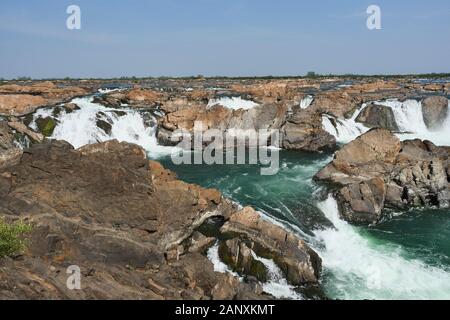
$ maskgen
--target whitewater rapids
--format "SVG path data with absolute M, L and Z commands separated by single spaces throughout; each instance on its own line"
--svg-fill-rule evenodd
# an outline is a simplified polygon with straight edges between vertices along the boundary
M 53 116 L 53 109 L 39 109 L 34 115 L 34 120 L 30 126 L 36 128 L 36 118 L 54 117 L 58 122 L 50 139 L 65 140 L 77 148 L 90 144 L 116 139 L 120 142 L 127 142 L 136 144 L 142 147 L 153 157 L 166 156 L 179 149 L 172 147 L 161 146 L 157 143 L 156 132 L 156 121 L 152 116 L 148 115 L 149 119 L 145 120 L 142 113 L 136 110 L 126 108 L 114 109 L 93 102 L 93 97 L 73 98 L 72 103 L 78 105 L 80 109 L 69 112 L 63 111 L 57 116 Z M 105 121 L 111 125 L 111 132 L 107 133 L 96 124 L 98 120 Z
M 332 273 L 326 284 L 327 294 L 335 298 L 344 299 L 438 299 L 450 299 L 450 271 L 443 268 L 430 266 L 418 259 L 409 259 L 405 257 L 405 252 L 401 247 L 388 243 L 380 243 L 362 235 L 360 229 L 347 223 L 339 218 L 338 208 L 336 200 L 330 195 L 328 199 L 318 204 L 319 208 L 333 224 L 334 228 L 315 231 L 316 238 L 323 243 L 323 247 L 317 247 L 316 249 L 323 260 L 325 271 Z
M 396 99 L 387 99 L 389 100 L 375 101 L 374 103 L 380 105 L 386 106 L 391 108 L 394 114 L 395 120 L 401 132 L 396 134 L 401 140 L 414 139 L 418 138 L 422 140 L 429 140 L 439 146 L 450 146 L 450 112 L 439 130 L 433 131 L 428 129 L 424 121 L 422 111 L 422 105 L 420 101 L 409 99 L 403 102 Z M 338 119 L 328 115 L 323 115 L 322 120 L 322 125 L 325 130 L 336 137 L 337 142 L 343 144 L 348 143 L 369 130 L 369 128 L 356 121 L 356 119 L 360 113 L 368 104 L 363 104 L 353 115 L 350 119 Z

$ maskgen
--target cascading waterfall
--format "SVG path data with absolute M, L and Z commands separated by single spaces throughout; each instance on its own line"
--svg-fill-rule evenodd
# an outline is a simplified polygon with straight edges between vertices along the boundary
M 343 144 L 348 143 L 369 130 L 370 129 L 362 124 L 355 121 L 355 120 L 359 113 L 359 110 L 352 118 L 348 119 L 338 119 L 328 115 L 322 115 L 322 123 L 323 129 L 331 134 L 336 137 L 337 142 Z
M 420 101 L 410 99 L 403 102 L 401 102 L 395 99 L 390 99 L 388 100 L 375 102 L 378 104 L 390 107 L 393 110 L 395 118 L 401 132 L 403 132 L 398 135 L 401 140 L 412 139 L 430 140 L 437 145 L 450 145 L 450 111 L 448 115 L 440 129 L 434 131 L 428 129 L 423 119 L 422 106 Z
M 229 273 L 235 276 L 239 277 L 237 273 L 233 272 L 226 264 L 222 262 L 219 256 L 219 244 L 215 243 L 213 246 L 208 249 L 207 254 L 208 259 L 213 263 L 214 269 L 215 272 L 224 273 Z
M 339 218 L 337 201 L 330 195 L 327 200 L 317 205 L 333 224 L 335 228 L 320 230 L 315 232 L 317 239 L 323 242 L 323 247 L 318 246 L 316 249 L 323 260 L 325 271 L 331 273 L 330 278 L 325 286 L 330 296 L 342 299 L 450 299 L 450 271 L 431 266 L 417 259 L 407 259 L 402 248 L 388 243 L 381 243 L 362 235 L 357 227 L 352 226 Z
M 310 95 L 306 95 L 300 102 L 300 107 L 301 109 L 305 109 L 309 107 L 312 103 L 314 100 L 314 96 Z
M 418 138 L 424 140 L 429 140 L 438 145 L 450 145 L 450 139 L 447 138 L 450 136 L 450 111 L 442 126 L 439 130 L 433 131 L 428 129 L 423 119 L 422 109 L 422 105 L 420 101 L 409 99 L 402 102 L 397 99 L 387 99 L 389 100 L 376 101 L 373 103 L 390 107 L 393 111 L 395 119 L 401 132 L 396 135 L 402 140 Z M 324 130 L 335 136 L 338 143 L 348 143 L 369 130 L 369 128 L 356 121 L 356 119 L 360 113 L 368 104 L 366 102 L 356 111 L 350 119 L 339 119 L 329 115 L 322 115 L 322 125 Z
M 275 263 L 273 260 L 264 258 L 257 256 L 252 250 L 252 255 L 254 259 L 261 262 L 265 266 L 268 271 L 268 276 L 269 280 L 262 284 L 263 290 L 268 293 L 277 298 L 282 299 L 287 299 L 302 300 L 303 298 L 300 294 L 295 291 L 295 287 L 288 284 L 286 279 L 285 279 L 281 270 Z
M 34 120 L 30 126 L 36 128 L 36 119 L 50 117 L 57 119 L 57 124 L 51 137 L 53 139 L 64 140 L 70 143 L 76 148 L 89 144 L 116 139 L 121 142 L 130 142 L 141 146 L 153 157 L 166 156 L 177 148 L 160 146 L 157 142 L 156 135 L 156 121 L 149 113 L 147 122 L 143 114 L 139 111 L 126 108 L 114 109 L 92 102 L 93 97 L 73 98 L 72 103 L 78 105 L 80 109 L 69 112 L 62 110 L 59 114 L 55 116 L 52 109 L 39 109 L 34 115 Z M 111 129 L 106 131 L 99 126 L 98 121 L 105 123 Z
M 220 105 L 226 108 L 236 110 L 242 109 L 244 110 L 248 110 L 260 105 L 250 100 L 246 100 L 240 97 L 223 97 L 219 99 L 211 99 L 208 104 L 208 108 L 210 108 L 217 105 Z
M 268 282 L 262 283 L 263 291 L 280 299 L 291 299 L 300 300 L 304 298 L 301 295 L 295 291 L 295 287 L 288 284 L 280 268 L 275 264 L 273 260 L 263 258 L 258 256 L 252 251 L 253 258 L 263 263 L 268 272 Z M 218 251 L 219 249 L 217 242 L 215 245 L 208 249 L 207 254 L 208 259 L 213 263 L 215 273 L 216 272 L 225 273 L 229 273 L 237 277 L 242 281 L 244 280 L 237 273 L 232 271 L 226 264 L 221 261 Z

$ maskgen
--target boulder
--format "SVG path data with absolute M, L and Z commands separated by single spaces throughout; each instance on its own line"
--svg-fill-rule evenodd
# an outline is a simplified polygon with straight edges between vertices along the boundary
M 279 129 L 284 122 L 285 116 L 288 108 L 282 104 L 265 104 L 246 110 L 234 110 L 218 105 L 212 107 L 202 106 L 197 106 L 190 108 L 184 108 L 174 112 L 169 113 L 159 120 L 157 137 L 160 143 L 166 145 L 173 145 L 178 143 L 172 141 L 174 131 L 178 129 L 183 130 L 189 134 L 193 134 L 195 123 L 200 124 L 202 131 L 210 129 L 216 129 L 221 131 L 224 135 L 228 132 L 234 132 L 239 134 L 239 130 L 252 130 L 255 132 L 266 129 Z
M 45 137 L 49 137 L 52 135 L 55 128 L 57 124 L 56 120 L 51 117 L 47 117 L 43 118 L 40 118 L 36 119 L 36 124 L 39 130 Z
M 266 282 L 268 279 L 268 271 L 264 264 L 260 261 L 256 260 L 253 256 L 252 248 L 251 250 L 246 243 L 237 238 L 235 238 L 222 242 L 219 248 L 219 256 L 223 262 L 230 266 L 233 271 L 237 272 L 241 275 L 248 276 L 253 276 L 262 282 Z
M 21 133 L 29 137 L 33 142 L 37 143 L 41 143 L 44 139 L 44 135 L 43 135 L 39 133 L 35 132 L 27 127 L 26 125 L 19 121 L 15 120 L 8 122 L 8 126 L 13 129 L 20 133 Z
M 246 207 L 239 211 L 232 214 L 229 220 L 222 226 L 221 231 L 225 236 L 239 235 L 243 239 L 245 239 L 245 246 L 252 249 L 259 256 L 265 258 L 272 259 L 280 268 L 284 273 L 288 281 L 295 285 L 301 285 L 317 283 L 321 270 L 321 259 L 306 243 L 295 235 L 265 220 L 255 211 L 251 207 Z M 241 265 L 251 269 L 252 264 L 252 260 L 248 258 L 240 257 L 231 261 L 231 265 L 239 266 L 239 261 L 245 260 Z M 230 253 L 236 253 L 236 246 L 242 247 L 242 241 L 228 243 L 226 246 Z M 248 252 L 243 256 L 248 257 Z M 259 270 L 259 266 L 254 268 Z
M 322 118 L 321 114 L 316 112 L 309 108 L 307 109 L 297 109 L 295 113 L 292 116 L 288 117 L 286 122 L 281 129 L 282 136 L 282 140 L 281 144 L 284 149 L 291 150 L 316 151 L 333 150 L 336 148 L 336 138 L 322 128 Z
M 382 215 L 382 211 L 386 195 L 386 186 L 384 180 L 378 177 L 358 183 L 349 184 L 345 186 L 336 193 L 336 197 L 340 206 L 340 213 L 345 220 L 356 224 L 363 223 L 367 223 L 367 221 L 379 221 Z
M 403 209 L 413 207 L 438 207 L 445 208 L 449 206 L 450 196 L 448 168 L 450 163 L 450 147 L 438 147 L 428 141 L 414 140 L 399 141 L 397 137 L 385 129 L 373 129 L 346 145 L 337 152 L 333 161 L 317 173 L 314 178 L 318 181 L 326 182 L 330 190 L 333 191 L 339 204 L 341 216 L 348 221 L 355 223 L 373 224 L 389 217 L 388 209 Z
M 325 113 L 333 116 L 337 118 L 350 118 L 357 109 L 361 104 L 361 98 L 357 97 L 351 95 L 346 92 L 336 91 L 331 91 L 329 92 L 322 92 L 316 95 L 315 96 L 314 100 L 308 108 L 309 111 L 321 114 Z
M 442 96 L 434 96 L 426 98 L 422 101 L 422 112 L 424 121 L 427 127 L 432 130 L 435 129 L 439 129 L 444 123 L 447 118 L 448 114 L 448 106 L 449 102 L 447 98 Z
M 356 119 L 356 121 L 361 123 L 370 128 L 384 128 L 397 133 L 399 129 L 395 119 L 394 113 L 390 107 L 374 104 L 373 103 L 366 106 L 361 112 Z

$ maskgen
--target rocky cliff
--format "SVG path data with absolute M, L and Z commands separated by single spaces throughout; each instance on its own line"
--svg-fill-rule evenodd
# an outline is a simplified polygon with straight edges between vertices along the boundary
M 4 165 L 0 172 L 0 215 L 8 221 L 23 220 L 32 226 L 28 248 L 22 256 L 0 258 L 0 297 L 11 299 L 202 299 L 248 299 L 270 298 L 262 289 L 260 282 L 251 274 L 243 273 L 244 282 L 229 273 L 215 273 L 213 263 L 204 255 L 207 249 L 224 238 L 245 241 L 249 248 L 273 258 L 294 285 L 317 284 L 321 268 L 320 257 L 300 239 L 262 219 L 260 215 L 250 209 L 241 211 L 216 190 L 206 189 L 177 180 L 175 175 L 156 162 L 147 160 L 145 152 L 139 146 L 113 141 L 91 145 L 75 150 L 67 142 L 53 141 L 34 145 L 13 161 Z M 66 286 L 66 268 L 72 265 L 80 266 L 82 290 L 69 290 Z M 203 226 L 211 223 L 211 219 L 220 222 L 217 229 L 211 234 L 201 231 Z M 280 255 L 281 250 L 288 250 L 289 255 Z
M 413 140 L 401 141 L 387 129 L 373 129 L 345 146 L 337 152 L 333 161 L 315 175 L 317 181 L 326 182 L 334 193 L 340 205 L 341 216 L 351 222 L 369 224 L 378 222 L 388 217 L 389 209 L 402 210 L 412 207 L 448 207 L 450 203 L 450 147 L 438 147 L 429 141 Z

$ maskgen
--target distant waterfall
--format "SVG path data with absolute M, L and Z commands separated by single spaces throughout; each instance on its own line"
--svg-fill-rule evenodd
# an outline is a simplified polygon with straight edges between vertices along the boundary
M 389 100 L 375 101 L 374 103 L 380 105 L 386 106 L 392 109 L 398 126 L 401 132 L 396 135 L 402 140 L 418 138 L 424 140 L 429 140 L 438 145 L 450 145 L 449 137 L 450 135 L 450 112 L 442 127 L 436 131 L 432 131 L 427 128 L 423 119 L 422 108 L 421 102 L 416 100 L 410 99 L 402 102 L 396 99 L 387 99 Z M 322 115 L 322 125 L 324 130 L 335 136 L 339 143 L 347 143 L 353 140 L 370 129 L 360 123 L 356 122 L 356 119 L 360 113 L 368 104 L 363 104 L 354 114 L 350 119 L 340 119 L 327 115 Z

